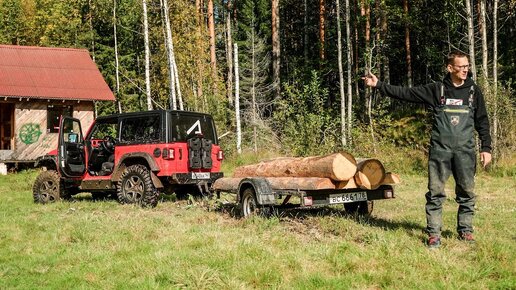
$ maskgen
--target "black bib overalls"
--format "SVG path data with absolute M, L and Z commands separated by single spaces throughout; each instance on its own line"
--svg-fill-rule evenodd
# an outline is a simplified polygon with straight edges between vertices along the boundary
M 459 205 L 457 220 L 457 232 L 473 233 L 472 220 L 474 214 L 475 198 L 473 191 L 476 166 L 476 160 L 474 134 L 474 104 L 473 100 L 474 90 L 472 85 L 469 96 L 468 104 L 450 101 L 446 97 L 442 86 L 440 104 L 434 108 L 434 121 L 431 138 L 428 168 L 429 176 L 428 190 L 426 197 L 427 232 L 431 235 L 440 236 L 442 224 L 442 205 L 446 198 L 444 190 L 446 181 L 452 173 L 456 183 L 455 191 L 456 200 Z

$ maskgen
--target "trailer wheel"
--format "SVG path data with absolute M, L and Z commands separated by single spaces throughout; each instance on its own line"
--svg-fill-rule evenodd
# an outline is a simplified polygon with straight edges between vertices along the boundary
M 242 196 L 240 200 L 239 207 L 240 214 L 242 218 L 247 218 L 251 216 L 257 215 L 267 217 L 273 212 L 270 206 L 263 206 L 259 205 L 256 199 L 255 192 L 253 188 L 248 188 L 243 191 Z
M 364 216 L 367 216 L 371 214 L 373 210 L 374 206 L 374 205 L 373 201 L 360 201 L 362 202 L 344 203 L 344 208 L 348 214 L 356 214 Z

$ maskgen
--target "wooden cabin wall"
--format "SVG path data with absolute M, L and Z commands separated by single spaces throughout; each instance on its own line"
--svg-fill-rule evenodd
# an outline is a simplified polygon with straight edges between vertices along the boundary
M 73 117 L 79 119 L 81 122 L 83 133 L 84 135 L 93 121 L 93 102 L 88 102 L 82 101 L 79 103 L 75 102 L 49 101 L 24 100 L 15 104 L 15 131 L 16 146 L 11 161 L 26 161 L 33 160 L 57 148 L 58 138 L 58 133 L 47 133 L 47 107 L 52 104 L 59 105 L 71 105 L 73 109 Z

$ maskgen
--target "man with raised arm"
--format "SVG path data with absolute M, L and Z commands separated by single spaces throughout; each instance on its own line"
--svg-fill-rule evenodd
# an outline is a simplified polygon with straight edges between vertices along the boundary
M 428 191 L 426 195 L 426 212 L 428 240 L 427 244 L 429 248 L 438 248 L 441 244 L 442 212 L 442 205 L 446 198 L 444 187 L 450 175 L 454 177 L 456 184 L 455 192 L 458 205 L 457 224 L 458 239 L 474 244 L 472 221 L 475 209 L 474 179 L 476 168 L 476 150 L 474 134 L 475 129 L 478 133 L 480 140 L 480 157 L 483 167 L 487 166 L 491 161 L 491 144 L 490 127 L 484 98 L 480 89 L 468 75 L 470 67 L 468 56 L 460 52 L 453 52 L 448 55 L 446 68 L 448 72 L 442 82 L 434 83 L 410 88 L 390 85 L 380 81 L 375 75 L 371 74 L 363 78 L 366 85 L 378 89 L 381 93 L 390 97 L 410 102 L 426 104 L 431 107 L 434 115 L 433 126 L 431 136 L 428 167 Z

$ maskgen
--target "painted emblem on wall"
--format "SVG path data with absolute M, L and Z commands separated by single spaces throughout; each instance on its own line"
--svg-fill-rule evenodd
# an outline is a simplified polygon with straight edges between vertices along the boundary
M 37 142 L 42 133 L 39 124 L 31 123 L 27 123 L 22 126 L 19 133 L 19 137 L 22 142 L 28 145 Z
M 41 144 L 42 143 L 41 147 L 44 148 L 51 148 L 52 142 L 52 138 L 48 135 L 46 135 L 42 140 Z

